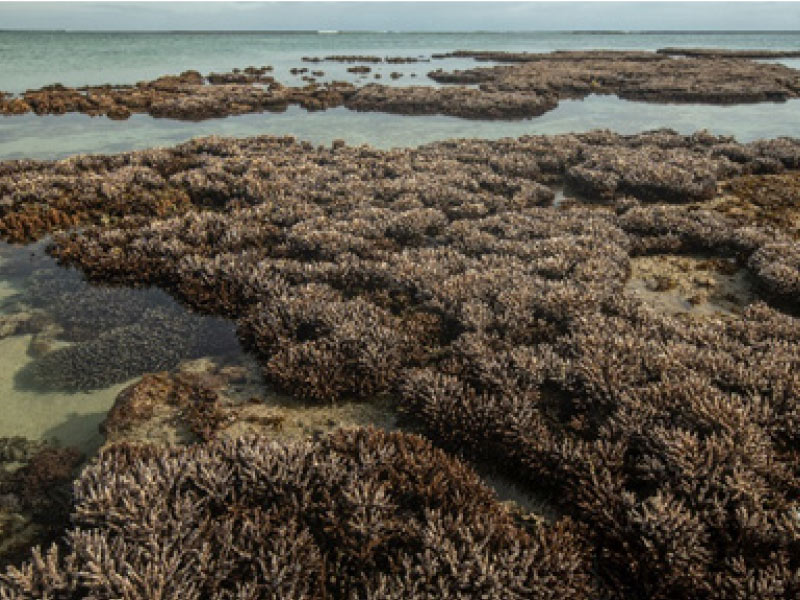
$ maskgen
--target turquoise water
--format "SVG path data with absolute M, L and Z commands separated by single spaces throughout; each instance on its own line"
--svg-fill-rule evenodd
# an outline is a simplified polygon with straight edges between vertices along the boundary
M 360 83 L 373 80 L 374 71 L 382 74 L 381 83 L 434 85 L 425 74 L 433 68 L 453 69 L 485 64 L 466 59 L 449 59 L 398 65 L 373 65 L 373 73 L 363 78 L 346 73 L 346 63 L 302 63 L 301 57 L 336 54 L 429 57 L 434 53 L 463 49 L 488 49 L 518 51 L 543 51 L 577 49 L 655 49 L 668 46 L 785 49 L 800 49 L 800 33 L 669 33 L 647 34 L 543 32 L 511 33 L 174 33 L 45 32 L 0 32 L 0 89 L 15 92 L 56 82 L 71 85 L 133 82 L 194 68 L 204 73 L 254 65 L 272 65 L 280 82 L 301 86 L 301 78 L 288 72 L 293 66 L 325 71 L 324 79 L 344 79 Z M 629 133 L 666 126 L 687 133 L 702 129 L 747 140 L 783 135 L 800 136 L 800 101 L 727 107 L 700 105 L 660 105 L 630 102 L 611 97 L 590 97 L 584 100 L 562 102 L 557 109 L 537 118 L 511 121 L 476 121 L 440 116 L 407 116 L 352 112 L 342 108 L 313 113 L 294 107 L 283 113 L 252 114 L 192 123 L 137 115 L 123 123 L 83 115 L 0 117 L 0 158 L 56 158 L 76 153 L 112 152 L 177 143 L 201 135 L 248 136 L 262 134 L 294 135 L 318 144 L 341 138 L 352 144 L 366 143 L 379 147 L 409 146 L 452 137 L 501 138 L 537 133 L 551 134 L 602 128 Z M 387 75 L 395 70 L 405 74 L 394 82 Z M 790 59 L 781 62 L 800 69 L 800 60 Z
M 477 33 L 384 33 L 374 32 L 327 34 L 311 32 L 303 33 L 119 33 L 97 32 L 28 32 L 0 31 L 0 89 L 15 92 L 56 82 L 71 85 L 102 83 L 130 83 L 188 69 L 196 69 L 203 73 L 228 70 L 249 65 L 273 65 L 278 75 L 289 81 L 288 68 L 301 65 L 302 56 L 323 56 L 331 54 L 374 54 L 380 56 L 422 56 L 459 49 L 489 50 L 540 51 L 599 48 L 653 50 L 667 46 L 785 49 L 800 49 L 800 32 L 776 33 L 755 32 L 717 33 L 674 33 L 640 34 L 559 32 Z M 332 73 L 345 70 L 330 63 L 305 64 Z M 415 66 L 387 65 L 382 71 L 411 72 Z M 416 68 L 425 73 L 431 65 L 423 64 Z M 437 65 L 447 69 L 447 64 L 437 60 Z M 471 62 L 461 58 L 460 65 Z
M 323 56 L 331 54 L 372 54 L 382 56 L 422 56 L 459 49 L 480 49 L 526 51 L 548 51 L 560 49 L 635 49 L 652 50 L 668 46 L 783 49 L 800 49 L 800 32 L 778 33 L 750 32 L 722 33 L 673 33 L 641 34 L 557 32 L 395 33 L 370 32 L 329 34 L 314 33 L 139 33 L 80 32 L 0 32 L 0 89 L 16 92 L 56 82 L 71 85 L 103 83 L 130 83 L 192 68 L 205 73 L 252 65 L 273 65 L 282 78 L 291 66 L 302 66 L 301 56 Z M 331 73 L 336 70 L 332 63 L 305 64 Z M 415 66 L 387 65 L 384 70 L 410 72 Z M 425 73 L 431 65 L 423 63 L 416 69 Z M 436 66 L 447 68 L 447 64 L 437 60 Z M 472 62 L 461 58 L 460 66 Z

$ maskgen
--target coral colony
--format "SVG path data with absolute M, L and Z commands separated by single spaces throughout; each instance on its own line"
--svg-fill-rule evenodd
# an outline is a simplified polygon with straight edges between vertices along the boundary
M 40 549 L 0 577 L 2 600 L 104 598 L 320 598 L 786 599 L 800 597 L 800 240 L 797 227 L 800 141 L 784 138 L 741 144 L 730 138 L 660 130 L 626 136 L 605 131 L 491 141 L 463 139 L 386 152 L 337 142 L 326 148 L 277 137 L 199 139 L 171 148 L 43 161 L 0 163 L 0 232 L 8 241 L 33 241 L 51 235 L 50 254 L 96 282 L 159 287 L 198 312 L 229 319 L 271 386 L 318 403 L 386 400 L 416 434 L 348 428 L 296 442 L 224 435 L 213 391 L 187 381 L 153 380 L 188 417 L 198 442 L 171 448 L 122 442 L 105 448 L 75 481 L 71 523 L 63 543 Z M 262 110 L 267 102 L 314 98 L 359 109 L 501 117 L 537 114 L 564 97 L 580 97 L 594 90 L 647 101 L 745 102 L 794 98 L 800 93 L 797 71 L 722 54 L 672 58 L 665 53 L 572 53 L 503 55 L 510 64 L 432 76 L 441 82 L 480 83 L 480 88 L 327 88 L 254 92 L 239 104 L 243 85 L 269 77 L 258 69 L 204 81 L 195 75 L 107 91 L 44 89 L 4 103 L 43 112 L 87 109 L 89 99 L 110 98 L 107 109 L 198 118 L 220 113 Z M 697 315 L 660 310 L 628 285 L 635 260 L 672 265 L 679 256 L 740 275 L 755 300 L 744 306 Z M 140 340 L 129 351 L 148 355 L 136 372 L 172 368 L 172 351 L 189 354 L 199 338 L 217 337 L 165 308 L 159 314 L 136 304 L 108 316 L 112 333 L 89 342 L 112 354 L 123 332 L 146 319 L 164 320 L 163 339 Z M 515 517 L 466 463 L 497 465 L 516 481 L 547 494 L 554 518 L 528 521 Z M 70 382 L 71 362 L 84 360 L 79 346 L 58 351 L 43 370 Z M 40 293 L 64 299 L 67 292 L 39 282 Z M 126 426 L 120 407 L 106 431 Z M 364 57 L 329 57 L 325 60 L 368 62 Z M 119 378 L 99 367 L 102 382 Z
M 468 118 L 503 119 L 538 116 L 557 107 L 560 99 L 583 98 L 591 94 L 614 94 L 621 98 L 649 102 L 691 102 L 723 104 L 788 100 L 800 96 L 800 76 L 797 71 L 783 65 L 760 63 L 753 59 L 797 56 L 797 52 L 734 52 L 664 49 L 657 52 L 612 51 L 562 51 L 545 54 L 459 51 L 431 56 L 433 60 L 455 57 L 511 64 L 449 72 L 437 69 L 427 73 L 432 80 L 453 86 L 441 87 L 422 86 L 400 87 L 371 84 L 360 87 L 346 81 L 319 82 L 305 75 L 306 86 L 290 87 L 276 81 L 272 66 L 250 67 L 226 73 L 212 73 L 205 77 L 195 70 L 128 85 L 107 85 L 75 88 L 54 84 L 16 96 L 0 91 L 0 114 L 59 114 L 77 112 L 125 120 L 135 113 L 146 113 L 156 117 L 197 120 L 255 112 L 286 110 L 289 105 L 298 105 L 313 111 L 343 105 L 354 110 L 414 114 L 443 114 Z M 324 58 L 304 56 L 303 61 L 315 63 L 324 61 L 399 64 L 418 62 L 414 57 L 332 56 Z M 372 70 L 367 64 L 347 68 L 350 74 L 366 74 Z M 290 69 L 292 76 L 306 74 L 307 67 Z M 402 73 L 392 73 L 392 80 L 401 77 Z

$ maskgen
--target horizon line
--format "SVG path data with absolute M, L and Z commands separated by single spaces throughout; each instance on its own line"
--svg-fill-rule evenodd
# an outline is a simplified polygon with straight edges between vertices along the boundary
M 0 32 L 94 33 L 238 33 L 267 34 L 271 33 L 286 34 L 318 34 L 327 35 L 361 33 L 404 34 L 457 34 L 496 33 L 500 34 L 517 33 L 588 33 L 614 35 L 643 34 L 710 34 L 733 33 L 781 33 L 785 34 L 800 33 L 799 29 L 666 29 L 662 30 L 644 29 L 609 30 L 605 29 L 555 29 L 497 30 L 389 30 L 367 29 L 344 30 L 322 29 L 85 29 L 21 28 L 0 28 Z

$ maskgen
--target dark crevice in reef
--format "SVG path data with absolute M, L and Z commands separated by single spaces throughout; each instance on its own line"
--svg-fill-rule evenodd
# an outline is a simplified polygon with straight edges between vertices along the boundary
M 496 503 L 471 486 L 468 471 L 411 436 L 357 431 L 265 451 L 258 441 L 219 441 L 182 450 L 110 450 L 79 481 L 76 524 L 98 529 L 70 535 L 69 559 L 52 556 L 4 579 L 15 599 L 51 591 L 69 599 L 88 593 L 80 562 L 104 548 L 139 570 L 140 539 L 163 551 L 177 570 L 168 585 L 223 599 L 246 571 L 250 596 L 263 592 L 263 572 L 235 561 L 238 552 L 261 552 L 259 565 L 288 565 L 277 597 L 345 597 L 360 589 L 366 598 L 425 597 L 434 573 L 446 573 L 444 596 L 452 581 L 467 582 L 467 596 L 507 597 L 700 599 L 793 598 L 800 592 L 799 458 L 800 322 L 794 315 L 800 295 L 800 247 L 788 221 L 772 214 L 765 196 L 746 218 L 722 202 L 731 189 L 748 203 L 748 177 L 798 179 L 800 142 L 786 138 L 744 144 L 701 132 L 688 137 L 661 130 L 627 137 L 605 132 L 499 141 L 458 140 L 387 152 L 361 147 L 317 148 L 285 138 L 201 139 L 170 149 L 51 162 L 8 162 L 0 167 L 0 229 L 9 239 L 28 239 L 54 231 L 52 254 L 97 280 L 161 285 L 192 306 L 236 320 L 240 337 L 254 353 L 268 382 L 319 403 L 387 398 L 433 442 L 471 458 L 500 465 L 516 479 L 550 492 L 557 518 L 528 531 L 495 516 Z M 710 272 L 745 272 L 758 286 L 735 314 L 674 314 L 649 304 L 628 287 L 642 259 L 677 260 L 701 255 Z M 187 199 L 178 214 L 143 216 L 135 204 L 105 224 L 92 208 L 140 194 L 156 196 L 167 191 Z M 550 186 L 567 180 L 603 207 L 546 205 Z M 146 523 L 136 540 L 121 540 L 111 516 L 121 506 L 125 523 Z M 136 469 L 149 487 L 132 503 L 122 469 Z M 64 234 L 50 206 L 86 228 Z M 91 584 L 122 596 L 117 579 L 100 577 Z M 194 538 L 182 528 L 187 522 L 209 524 Z M 427 534 L 420 535 L 420 507 L 427 507 Z M 494 575 L 475 581 L 478 563 Z M 203 209 L 209 193 L 216 198 L 215 211 Z M 211 552 L 190 552 L 206 541 Z
M 71 483 L 83 458 L 79 451 L 72 448 L 57 448 L 41 442 L 32 442 L 20 437 L 12 438 L 0 438 L 0 571 L 4 571 L 8 565 L 18 565 L 30 556 L 30 548 L 38 544 L 49 545 L 60 540 L 69 521 L 69 514 L 72 506 Z
M 135 113 L 147 113 L 154 117 L 197 120 L 254 112 L 283 111 L 290 105 L 298 105 L 308 110 L 320 110 L 343 105 L 353 110 L 419 115 L 438 114 L 481 119 L 513 119 L 534 117 L 556 108 L 562 99 L 583 98 L 591 94 L 612 94 L 635 101 L 725 104 L 785 101 L 800 96 L 800 72 L 782 65 L 758 63 L 745 55 L 694 52 L 680 59 L 653 52 L 615 51 L 559 51 L 545 54 L 480 51 L 459 51 L 441 56 L 458 56 L 512 63 L 491 67 L 445 72 L 438 68 L 427 75 L 438 83 L 479 85 L 475 88 L 462 85 L 401 87 L 372 84 L 359 87 L 347 82 L 318 83 L 311 81 L 304 87 L 284 86 L 267 73 L 266 67 L 211 74 L 205 77 L 193 70 L 131 85 L 108 85 L 71 88 L 56 84 L 15 96 L 0 92 L 0 114 L 60 114 L 78 112 L 123 120 Z M 377 62 L 380 57 L 327 57 L 331 60 Z M 358 72 L 368 72 L 370 67 L 351 67 Z M 299 74 L 306 69 L 292 69 Z

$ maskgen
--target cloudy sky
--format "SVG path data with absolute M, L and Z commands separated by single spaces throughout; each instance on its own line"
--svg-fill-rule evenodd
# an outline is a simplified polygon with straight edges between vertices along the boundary
M 800 2 L 307 2 L 62 2 L 0 2 L 0 29 L 137 30 L 245 30 L 312 29 L 417 31 L 532 30 L 608 29 L 617 30 L 800 30 Z

